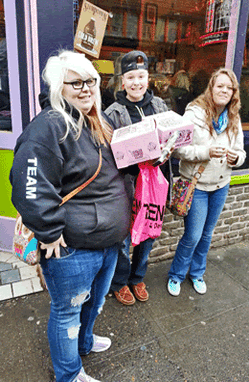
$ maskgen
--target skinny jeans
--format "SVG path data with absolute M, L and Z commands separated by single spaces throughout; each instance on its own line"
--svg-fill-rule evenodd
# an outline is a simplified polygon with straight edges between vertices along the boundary
M 184 233 L 178 244 L 168 275 L 172 279 L 181 283 L 186 277 L 188 271 L 191 279 L 197 278 L 198 279 L 204 275 L 206 268 L 207 256 L 211 242 L 214 229 L 224 206 L 229 189 L 229 183 L 224 187 L 211 192 L 195 189 L 192 204 L 188 214 L 184 219 Z

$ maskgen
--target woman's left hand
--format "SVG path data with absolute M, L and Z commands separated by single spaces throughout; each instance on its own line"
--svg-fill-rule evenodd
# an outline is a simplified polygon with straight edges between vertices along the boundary
M 51 243 L 47 244 L 41 242 L 40 247 L 41 249 L 45 249 L 46 251 L 46 253 L 45 258 L 48 259 L 53 255 L 54 252 L 56 258 L 60 258 L 60 245 L 63 247 L 67 247 L 67 246 L 64 240 L 63 235 L 61 235 L 56 241 Z
M 238 155 L 233 151 L 228 149 L 227 152 L 227 163 L 230 165 L 234 165 L 236 164 L 238 159 Z

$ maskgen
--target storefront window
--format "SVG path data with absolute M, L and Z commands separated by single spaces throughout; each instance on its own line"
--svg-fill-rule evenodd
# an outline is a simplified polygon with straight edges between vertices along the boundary
M 194 99 L 205 90 L 211 74 L 214 70 L 225 65 L 231 12 L 232 0 L 151 0 L 88 0 L 92 3 L 110 13 L 113 17 L 109 19 L 99 59 L 112 61 L 115 65 L 116 58 L 129 51 L 135 49 L 144 51 L 149 59 L 150 86 L 154 93 L 165 100 L 169 108 L 183 115 L 187 103 Z M 247 131 L 249 134 L 249 24 L 248 26 L 243 66 L 240 86 L 242 107 L 241 116 L 245 133 L 245 142 L 247 146 Z M 83 0 L 73 0 L 79 3 L 79 10 Z M 245 163 L 244 168 L 249 168 L 249 163 Z M 103 79 L 105 79 L 105 73 L 101 73 Z M 102 81 L 105 85 L 106 87 L 106 81 Z
M 0 0 L 0 131 L 12 131 L 11 118 L 10 102 L 9 89 L 8 66 L 7 57 L 6 40 L 5 27 L 4 6 L 2 0 Z

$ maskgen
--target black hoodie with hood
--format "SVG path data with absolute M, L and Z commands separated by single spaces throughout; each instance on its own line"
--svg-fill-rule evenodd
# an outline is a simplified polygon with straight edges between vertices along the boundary
M 71 129 L 66 139 L 62 140 L 66 130 L 64 119 L 60 114 L 53 111 L 49 104 L 47 97 L 40 97 L 40 103 L 44 108 L 31 122 L 25 129 L 18 139 L 15 147 L 13 164 L 10 175 L 10 179 L 12 186 L 12 202 L 23 218 L 23 223 L 34 232 L 37 239 L 47 244 L 56 241 L 62 233 L 68 246 L 75 248 L 95 249 L 108 247 L 120 242 L 127 236 L 129 229 L 131 207 L 125 188 L 123 175 L 118 171 L 109 145 L 105 146 L 101 145 L 103 160 L 100 172 L 94 181 L 62 206 L 59 206 L 63 197 L 90 178 L 96 171 L 99 161 L 99 147 L 93 139 L 89 128 L 85 125 L 80 136 L 76 141 Z M 72 116 L 77 117 L 77 113 L 75 109 Z

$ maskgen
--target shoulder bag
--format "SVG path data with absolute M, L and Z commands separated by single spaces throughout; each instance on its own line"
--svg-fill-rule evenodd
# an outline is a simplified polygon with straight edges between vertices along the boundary
M 205 169 L 207 162 L 202 162 L 194 176 L 191 181 L 186 180 L 186 181 L 179 178 L 174 184 L 172 190 L 172 194 L 171 201 L 167 203 L 167 208 L 175 215 L 183 217 L 187 216 L 187 215 L 192 203 L 194 191 L 197 183 L 201 176 L 201 175 Z

